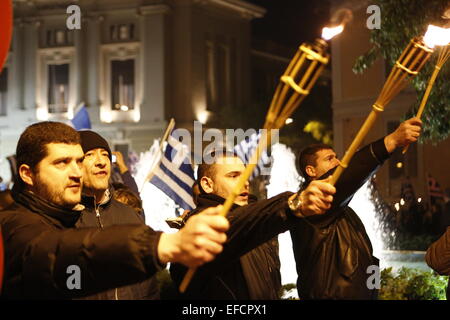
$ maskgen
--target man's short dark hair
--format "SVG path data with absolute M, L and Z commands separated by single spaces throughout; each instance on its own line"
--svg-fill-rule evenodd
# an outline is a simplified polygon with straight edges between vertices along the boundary
M 301 175 L 307 180 L 309 180 L 309 176 L 306 172 L 306 167 L 309 165 L 315 166 L 316 165 L 317 157 L 317 152 L 323 150 L 334 149 L 330 146 L 325 144 L 313 144 L 304 148 L 300 153 L 298 159 L 298 165 Z
M 17 168 L 19 168 L 23 164 L 27 164 L 34 172 L 39 162 L 48 155 L 47 145 L 51 143 L 60 143 L 76 145 L 76 144 L 80 144 L 80 138 L 78 132 L 71 127 L 63 123 L 47 121 L 33 124 L 27 127 L 20 137 L 16 148 Z M 22 181 L 19 177 L 18 182 Z
M 204 193 L 200 183 L 199 183 L 202 177 L 208 177 L 212 179 L 216 178 L 215 177 L 216 171 L 216 163 L 206 164 L 208 163 L 202 163 L 198 166 L 197 171 L 197 180 L 199 184 L 199 188 L 201 193 Z M 216 160 L 223 157 L 237 157 L 239 158 L 237 154 L 233 151 L 223 149 L 219 150 L 214 150 L 210 153 L 209 154 L 210 157 L 216 159 Z

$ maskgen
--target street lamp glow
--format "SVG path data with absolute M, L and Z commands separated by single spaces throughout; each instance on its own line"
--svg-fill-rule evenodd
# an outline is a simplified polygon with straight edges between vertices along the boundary
M 209 114 L 207 110 L 202 110 L 197 112 L 197 118 L 200 123 L 204 125 L 208 120 Z
M 286 125 L 293 123 L 294 120 L 291 118 L 287 118 L 285 122 Z
M 394 206 L 397 212 L 398 211 L 400 210 L 400 204 L 399 203 L 395 203 Z
M 418 203 L 421 203 L 422 199 L 422 198 L 419 197 L 417 200 Z
M 129 109 L 129 107 L 125 105 L 121 105 L 120 108 L 120 110 L 124 111 L 128 111 Z
M 402 207 L 405 203 L 404 199 L 402 198 L 401 197 L 400 204 Z

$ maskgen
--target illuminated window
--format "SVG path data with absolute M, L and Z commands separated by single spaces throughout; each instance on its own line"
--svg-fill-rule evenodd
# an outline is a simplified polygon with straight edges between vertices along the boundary
M 235 52 L 235 46 L 234 42 L 221 37 L 213 41 L 210 36 L 207 36 L 205 58 L 205 73 L 207 110 L 212 111 L 217 111 L 224 107 L 228 107 L 234 103 L 234 92 L 233 87 L 235 76 L 235 67 L 236 63 Z
M 7 109 L 7 99 L 8 79 L 8 70 L 9 69 L 5 68 L 1 71 L 0 76 L 0 115 L 2 116 L 6 115 Z
M 57 47 L 68 46 L 73 45 L 73 33 L 68 30 L 62 29 L 50 29 L 46 31 L 45 36 L 45 45 L 42 47 Z
M 125 41 L 134 40 L 135 38 L 135 29 L 134 24 L 114 24 L 109 27 L 109 35 L 110 41 L 114 42 L 119 41 Z
M 47 97 L 48 105 L 48 113 L 64 113 L 68 111 L 69 85 L 69 64 L 62 64 L 58 65 L 50 64 L 48 66 L 48 93 Z
M 116 60 L 111 60 L 111 93 L 112 109 L 115 110 L 127 111 L 134 108 L 135 100 L 135 59 L 122 60 L 124 61 Z
M 228 106 L 229 94 L 229 73 L 230 69 L 229 64 L 229 48 L 224 45 L 219 45 L 217 49 L 217 72 L 218 94 L 218 104 L 221 106 Z

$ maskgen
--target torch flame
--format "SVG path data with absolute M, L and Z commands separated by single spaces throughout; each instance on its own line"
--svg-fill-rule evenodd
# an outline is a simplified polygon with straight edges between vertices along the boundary
M 341 33 L 344 29 L 344 25 L 339 25 L 339 26 L 331 28 L 327 27 L 323 28 L 322 33 L 322 38 L 327 41 L 331 39 L 335 36 Z
M 450 28 L 443 28 L 432 25 L 429 25 L 426 34 L 425 34 L 423 39 L 425 43 L 429 48 L 433 48 L 436 46 L 444 46 L 450 43 Z

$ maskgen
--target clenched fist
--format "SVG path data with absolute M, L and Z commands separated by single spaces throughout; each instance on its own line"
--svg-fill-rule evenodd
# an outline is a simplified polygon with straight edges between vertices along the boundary
M 299 207 L 299 213 L 304 216 L 309 216 L 313 215 L 324 214 L 331 206 L 333 200 L 333 196 L 336 191 L 335 187 L 329 183 L 331 176 L 326 179 L 322 180 L 315 180 L 310 183 L 307 188 L 300 193 L 300 198 L 301 204 Z
M 398 128 L 392 133 L 385 137 L 384 141 L 386 148 L 389 153 L 392 153 L 396 148 L 403 147 L 417 141 L 419 137 L 421 132 L 422 122 L 419 118 L 415 117 L 407 120 L 400 124 Z
M 181 263 L 189 267 L 196 267 L 201 265 L 214 259 L 216 255 L 222 251 L 222 246 L 227 238 L 225 233 L 229 227 L 229 221 L 224 217 L 219 215 L 222 206 L 209 208 L 196 215 L 192 216 L 187 222 L 185 226 L 177 232 L 172 234 L 162 233 L 158 246 L 158 255 L 160 262 L 164 263 L 171 262 Z

